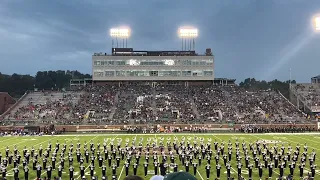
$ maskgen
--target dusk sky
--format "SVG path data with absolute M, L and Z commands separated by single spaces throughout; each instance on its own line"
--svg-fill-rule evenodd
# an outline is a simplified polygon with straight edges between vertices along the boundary
M 292 78 L 300 82 L 310 82 L 310 77 L 320 74 L 320 33 L 313 32 L 311 20 L 314 15 L 320 12 L 320 0 L 100 0 L 0 0 L 0 72 L 7 74 L 17 73 L 34 75 L 38 70 L 78 70 L 84 73 L 91 73 L 91 57 L 94 52 L 111 52 L 111 39 L 109 35 L 109 28 L 124 26 L 129 27 L 133 31 L 127 45 L 137 50 L 181 50 L 181 42 L 177 34 L 178 27 L 187 25 L 199 28 L 199 36 L 196 40 L 196 51 L 203 54 L 206 48 L 211 48 L 215 57 L 215 77 L 235 78 L 240 81 L 248 77 L 267 80 L 276 79 L 285 80 L 289 79 L 289 69 L 292 68 Z

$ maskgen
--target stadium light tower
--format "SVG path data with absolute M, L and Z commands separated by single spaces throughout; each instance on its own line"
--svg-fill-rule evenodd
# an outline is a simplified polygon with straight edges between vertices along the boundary
M 318 16 L 314 18 L 314 25 L 315 31 L 320 31 L 320 16 Z
M 179 36 L 182 40 L 182 48 L 183 52 L 185 50 L 195 50 L 195 39 L 198 35 L 198 29 L 194 28 L 180 28 L 179 31 Z
M 112 38 L 112 48 L 114 48 L 114 40 L 116 41 L 116 45 L 117 49 L 119 47 L 118 40 L 119 38 L 120 42 L 120 46 L 124 48 L 125 47 L 127 47 L 127 39 L 129 38 L 130 34 L 130 29 L 128 28 L 112 28 L 114 29 L 110 29 L 110 35 Z M 122 39 L 122 43 L 121 45 L 121 41 Z

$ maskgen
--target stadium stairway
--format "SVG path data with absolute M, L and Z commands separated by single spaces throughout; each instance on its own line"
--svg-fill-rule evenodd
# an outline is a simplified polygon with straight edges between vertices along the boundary
M 190 101 L 191 105 L 191 109 L 192 107 L 193 112 L 196 116 L 196 120 L 197 118 L 199 121 L 200 117 L 200 114 L 199 113 L 196 105 L 194 99 L 190 94 L 189 96 Z
M 14 113 L 20 108 L 24 106 L 27 106 L 30 102 L 37 103 L 38 103 L 39 98 L 44 95 L 40 92 L 32 92 L 34 93 L 30 93 L 25 96 L 15 107 L 11 109 L 10 113 L 12 114 Z
M 156 92 L 155 88 L 152 88 L 152 104 L 151 102 L 153 115 L 155 117 L 157 117 L 156 102 L 155 103 L 156 96 Z
M 108 120 L 112 120 L 115 113 L 116 113 L 117 105 L 119 101 L 119 99 L 120 91 L 118 91 L 115 95 L 114 99 L 114 103 L 111 109 L 111 111 L 108 118 L 110 119 Z

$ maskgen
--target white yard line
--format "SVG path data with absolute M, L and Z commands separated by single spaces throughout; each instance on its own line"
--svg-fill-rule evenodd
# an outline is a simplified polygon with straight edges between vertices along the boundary
M 14 137 L 10 136 L 12 137 L 8 137 L 6 140 L 0 141 L 0 143 L 14 139 L 16 138 Z M 19 136 L 18 135 L 18 137 L 19 137 Z
M 120 180 L 120 178 L 123 172 L 125 166 L 124 164 L 121 170 L 119 175 L 118 180 Z
M 10 145 L 2 148 L 0 150 L 4 149 L 8 147 L 10 147 L 23 143 L 27 143 L 27 141 L 23 141 L 23 139 L 21 142 Z M 58 138 L 59 137 L 55 136 L 54 137 L 48 140 L 47 141 Z M 46 142 L 45 140 L 44 142 Z M 40 137 L 40 136 L 39 135 L 39 137 Z
M 311 141 L 311 142 L 319 144 L 320 142 L 314 140 L 303 138 L 297 135 L 294 137 L 296 137 L 305 141 Z

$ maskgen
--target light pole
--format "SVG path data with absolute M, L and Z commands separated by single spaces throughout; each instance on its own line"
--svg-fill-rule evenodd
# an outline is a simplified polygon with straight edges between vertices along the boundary
M 114 29 L 110 29 L 110 35 L 112 38 L 112 48 L 114 48 L 114 38 L 116 42 L 116 48 L 119 48 L 118 43 L 118 38 L 120 42 L 120 47 L 125 48 L 127 48 L 127 39 L 129 38 L 130 34 L 130 29 L 128 28 L 112 28 Z M 121 38 L 122 40 L 122 45 L 121 42 Z
M 194 28 L 180 28 L 178 33 L 180 38 L 182 39 L 182 51 L 188 51 L 195 50 L 195 39 L 198 35 L 198 29 Z

